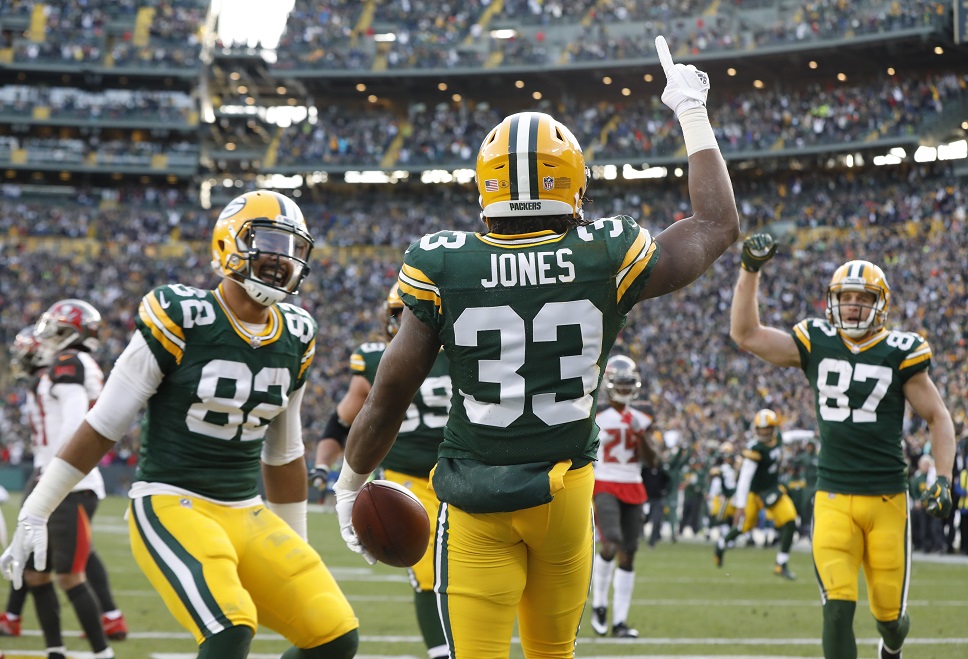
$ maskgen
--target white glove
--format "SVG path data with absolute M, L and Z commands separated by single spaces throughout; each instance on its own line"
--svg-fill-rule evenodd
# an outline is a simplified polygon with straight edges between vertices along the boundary
M 667 84 L 661 96 L 661 100 L 676 113 L 678 119 L 684 111 L 698 107 L 705 107 L 706 100 L 710 86 L 708 75 L 694 66 L 674 63 L 667 42 L 662 35 L 656 37 L 655 42 L 658 57 L 667 79 Z
M 349 487 L 344 482 L 342 469 L 341 476 L 334 486 L 334 490 L 336 501 L 335 506 L 342 538 L 350 550 L 361 555 L 370 565 L 374 565 L 377 561 L 361 544 L 352 523 L 352 512 L 354 504 L 359 494 L 362 484 L 356 489 Z M 347 467 L 344 461 L 344 469 Z
M 13 582 L 14 589 L 20 589 L 23 584 L 23 573 L 30 554 L 34 553 L 34 568 L 39 571 L 46 569 L 48 542 L 47 519 L 21 511 L 18 517 L 18 523 L 9 547 L 0 556 L 0 572 L 4 577 Z

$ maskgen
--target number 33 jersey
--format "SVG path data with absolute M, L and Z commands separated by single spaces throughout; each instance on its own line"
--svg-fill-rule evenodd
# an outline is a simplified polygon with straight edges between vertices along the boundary
M 887 494 L 907 491 L 907 462 L 903 448 L 902 427 L 905 404 L 903 385 L 910 377 L 929 368 L 932 354 L 928 343 L 917 334 L 883 329 L 862 341 L 854 341 L 841 335 L 835 327 L 822 319 L 806 319 L 794 326 L 792 333 L 800 354 L 802 367 L 816 395 L 816 412 L 821 441 L 817 488 L 824 491 L 845 494 Z
M 168 484 L 218 501 L 243 501 L 259 495 L 257 487 L 262 447 L 271 420 L 285 410 L 294 391 L 303 385 L 315 348 L 316 322 L 304 309 L 282 302 L 269 308 L 269 322 L 261 329 L 241 323 L 228 309 L 220 289 L 205 291 L 178 284 L 156 288 L 143 298 L 135 324 L 161 368 L 163 378 L 155 394 L 149 399 L 142 429 L 142 441 L 136 480 Z
M 399 277 L 399 292 L 405 303 L 422 322 L 435 328 L 451 362 L 453 402 L 440 451 L 440 458 L 469 459 L 493 465 L 510 465 L 571 459 L 579 464 L 595 460 L 597 447 L 596 400 L 605 362 L 618 333 L 659 258 L 659 251 L 648 232 L 626 216 L 601 220 L 557 234 L 551 231 L 506 235 L 443 231 L 423 237 L 408 248 Z
M 402 423 L 396 440 L 381 464 L 384 468 L 413 476 L 427 478 L 437 461 L 438 448 L 443 438 L 443 428 L 447 421 L 451 395 L 451 382 L 448 370 L 449 363 L 445 353 L 440 351 L 430 372 L 424 381 L 407 410 L 406 417 Z M 350 367 L 352 374 L 364 377 L 372 386 L 381 359 L 388 345 L 381 341 L 361 344 L 351 355 Z

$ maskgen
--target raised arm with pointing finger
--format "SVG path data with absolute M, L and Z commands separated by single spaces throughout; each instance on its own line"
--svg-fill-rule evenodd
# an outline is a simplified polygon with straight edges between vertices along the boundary
M 443 346 L 451 365 L 451 405 L 431 482 L 440 504 L 434 550 L 438 604 L 453 657 L 506 657 L 516 616 L 525 656 L 574 657 L 576 633 L 586 601 L 593 562 L 591 505 L 599 432 L 595 422 L 598 390 L 609 353 L 634 304 L 679 289 L 699 277 L 738 237 L 739 223 L 729 177 L 705 110 L 709 82 L 705 73 L 673 62 L 663 37 L 655 43 L 668 80 L 662 99 L 676 114 L 683 128 L 689 161 L 689 194 L 695 213 L 654 237 L 625 215 L 585 222 L 582 208 L 589 175 L 579 141 L 567 127 L 543 112 L 523 112 L 509 116 L 487 134 L 478 153 L 476 177 L 486 232 L 443 231 L 425 236 L 408 247 L 399 277 L 399 293 L 405 305 L 399 332 L 385 351 L 369 394 L 349 433 L 343 467 L 335 488 L 340 531 L 351 550 L 364 553 L 350 521 L 353 505 L 361 487 L 390 449 L 408 407 Z

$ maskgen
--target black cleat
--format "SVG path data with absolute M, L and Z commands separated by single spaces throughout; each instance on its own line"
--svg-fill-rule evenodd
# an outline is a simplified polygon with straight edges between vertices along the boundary
M 592 610 L 591 623 L 592 628 L 598 635 L 603 636 L 608 633 L 607 614 L 607 607 L 597 607 Z
M 786 579 L 791 581 L 796 579 L 796 575 L 789 570 L 788 564 L 776 564 L 774 568 L 774 573 L 775 575 Z
M 614 625 L 612 629 L 612 636 L 618 638 L 638 638 L 639 634 L 637 630 L 633 628 L 630 628 L 623 622 Z

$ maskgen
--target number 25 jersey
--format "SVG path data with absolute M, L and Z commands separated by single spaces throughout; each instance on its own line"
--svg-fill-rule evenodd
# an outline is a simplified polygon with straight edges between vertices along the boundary
M 929 368 L 932 354 L 928 343 L 917 334 L 883 329 L 858 343 L 844 336 L 826 320 L 806 319 L 794 326 L 792 333 L 800 355 L 802 367 L 816 395 L 816 413 L 821 442 L 819 457 L 817 489 L 844 494 L 891 494 L 907 490 L 907 462 L 903 448 L 902 427 L 905 404 L 903 385 L 910 377 Z
M 440 451 L 440 458 L 469 459 L 492 465 L 513 465 L 571 459 L 578 465 L 594 460 L 597 452 L 596 397 L 607 356 L 660 255 L 649 233 L 630 218 L 621 216 L 602 220 L 558 234 L 551 231 L 506 235 L 443 231 L 426 236 L 408 247 L 399 279 L 399 291 L 404 302 L 419 319 L 436 330 L 450 360 L 453 400 Z

